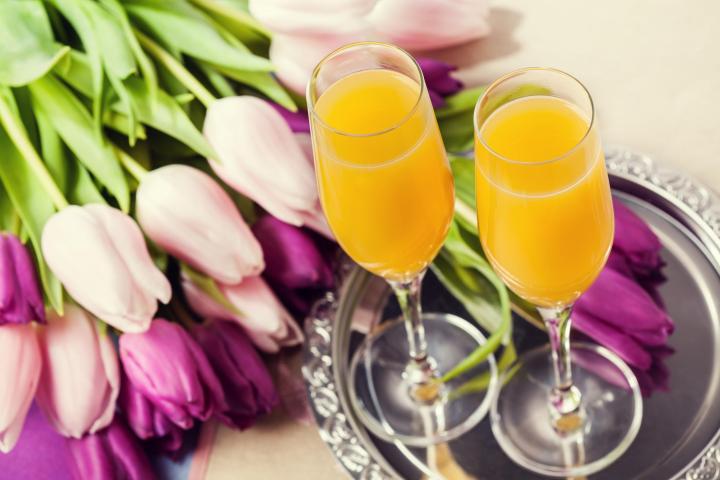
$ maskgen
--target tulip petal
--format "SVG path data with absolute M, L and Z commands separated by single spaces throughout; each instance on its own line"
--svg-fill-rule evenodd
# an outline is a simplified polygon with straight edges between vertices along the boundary
M 0 452 L 6 453 L 13 449 L 19 437 L 38 385 L 42 363 L 42 358 L 35 331 L 31 325 L 5 325 L 0 327 L 0 353 L 3 359 L 0 369 Z
M 98 337 L 98 344 L 101 363 L 104 368 L 107 381 L 107 385 L 105 397 L 101 402 L 107 406 L 90 428 L 89 432 L 94 433 L 110 424 L 114 418 L 116 403 L 120 389 L 120 376 L 117 353 L 114 345 L 110 337 L 107 333 L 102 333 L 98 330 L 98 326 L 95 322 L 93 326 Z
M 168 303 L 171 297 L 171 287 L 168 280 L 155 266 L 145 244 L 141 230 L 131 218 L 118 210 L 104 205 L 94 204 L 85 206 L 87 211 L 91 213 L 102 223 L 135 280 L 149 293 L 163 303 Z
M 231 286 L 221 285 L 220 289 L 224 296 L 243 314 L 242 324 L 246 329 L 263 333 L 275 334 L 276 332 L 287 331 L 286 323 L 295 322 L 290 315 L 284 308 L 265 281 L 259 277 L 251 277 L 246 279 L 240 284 Z
M 168 252 L 221 282 L 233 284 L 240 282 L 244 276 L 258 275 L 264 267 L 261 248 L 230 197 L 210 176 L 194 168 L 185 165 L 173 164 L 150 172 L 143 180 L 137 192 L 137 208 L 138 220 L 149 237 Z
M 587 312 L 624 331 L 650 331 L 664 329 L 670 329 L 672 324 L 665 312 L 659 308 L 645 290 L 640 287 L 635 281 L 614 270 L 606 268 L 601 273 L 591 287 L 578 300 L 575 307 L 575 312 Z
M 326 289 L 332 287 L 332 273 L 311 237 L 301 229 L 283 222 L 270 215 L 266 215 L 258 220 L 253 227 L 253 231 L 260 242 L 267 261 L 265 276 L 273 282 L 292 289 L 314 287 Z
M 630 266 L 637 275 L 647 275 L 663 266 L 659 253 L 662 247 L 659 239 L 645 222 L 621 202 L 614 199 L 613 204 L 615 220 L 615 231 L 613 248 L 623 254 L 627 259 Z
M 193 332 L 221 380 L 228 403 L 228 409 L 218 413 L 219 418 L 226 424 L 240 428 L 246 428 L 253 424 L 257 417 L 270 412 L 278 404 L 278 397 L 270 375 L 260 357 L 239 326 L 234 323 L 220 320 L 196 327 Z
M 317 200 L 317 194 L 314 175 L 294 137 L 292 132 L 281 116 L 269 103 L 255 97 L 244 96 L 224 98 L 213 103 L 208 110 L 204 126 L 204 133 L 220 158 L 221 163 L 210 161 L 211 166 L 220 177 L 235 189 L 253 199 L 275 216 L 293 224 L 299 224 L 301 220 L 296 212 L 312 210 Z
M 489 11 L 488 2 L 484 0 L 455 0 L 451 2 L 444 0 L 381 0 L 376 2 L 374 7 L 368 18 L 372 26 L 388 41 L 410 50 L 423 50 L 443 48 L 463 43 L 486 36 L 490 31 L 488 16 Z
M 194 419 L 205 420 L 216 411 L 224 409 L 226 405 L 220 382 L 214 373 L 207 359 L 200 348 L 190 335 L 178 325 L 163 319 L 155 319 L 148 331 L 141 333 L 126 333 L 120 337 L 120 354 L 126 376 L 135 388 L 141 393 L 174 424 L 183 429 L 189 429 L 194 423 Z
M 309 119 L 306 111 L 300 109 L 295 112 L 293 112 L 277 104 L 273 103 L 271 105 L 284 119 L 290 128 L 294 133 L 309 133 L 310 131 Z
M 68 292 L 75 300 L 100 319 L 123 331 L 141 331 L 146 330 L 157 307 L 156 297 L 166 303 L 171 295 L 170 283 L 153 264 L 138 226 L 126 215 L 105 205 L 88 205 L 84 207 L 70 206 L 52 216 L 45 225 L 42 237 L 42 249 L 49 267 L 61 281 Z
M 374 0 L 334 0 L 331 6 L 327 0 L 309 0 L 301 2 L 290 0 L 250 0 L 248 6 L 251 14 L 273 32 L 288 33 L 304 35 L 326 34 L 330 32 L 340 32 L 344 30 L 362 28 L 365 24 L 364 16 L 371 10 Z
M 280 33 L 274 34 L 269 53 L 269 57 L 276 69 L 276 75 L 283 84 L 291 90 L 299 94 L 305 94 L 308 82 L 315 67 L 322 59 L 336 49 L 349 43 L 366 40 L 373 40 L 376 36 L 370 29 L 358 24 L 354 29 L 326 33 L 322 35 L 313 36 L 291 35 Z M 353 68 L 357 69 L 361 67 L 354 61 Z
M 53 427 L 64 436 L 79 438 L 91 430 L 95 431 L 107 425 L 112 419 L 119 386 L 117 359 L 109 337 L 99 338 L 95 322 L 83 309 L 71 304 L 65 304 L 63 317 L 51 313 L 48 324 L 39 330 L 40 347 L 44 365 L 37 393 L 37 403 Z
M 646 370 L 651 367 L 652 359 L 650 354 L 646 351 L 634 340 L 624 333 L 607 324 L 598 318 L 592 315 L 582 311 L 577 311 L 573 313 L 573 323 L 574 327 L 597 342 L 613 351 L 627 363 L 642 370 Z

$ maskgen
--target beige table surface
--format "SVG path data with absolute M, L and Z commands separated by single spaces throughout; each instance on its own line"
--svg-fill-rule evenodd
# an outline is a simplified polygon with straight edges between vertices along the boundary
M 439 53 L 443 57 L 463 66 L 458 76 L 470 85 L 484 84 L 513 69 L 525 66 L 553 66 L 568 71 L 581 79 L 594 97 L 601 133 L 606 143 L 622 144 L 649 154 L 661 162 L 681 168 L 720 191 L 720 22 L 720 0 L 673 1 L 669 0 L 512 0 L 494 3 L 490 14 L 494 32 L 483 41 Z M 221 429 L 217 435 L 206 473 L 206 479 L 303 479 L 324 480 L 344 477 L 314 429 L 289 422 L 276 415 L 254 428 L 242 433 Z

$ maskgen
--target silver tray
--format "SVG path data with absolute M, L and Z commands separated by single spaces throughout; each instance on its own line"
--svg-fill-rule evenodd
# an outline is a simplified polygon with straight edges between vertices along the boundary
M 644 417 L 640 432 L 634 443 L 621 459 L 590 479 L 685 480 L 720 480 L 720 274 L 720 199 L 709 188 L 679 172 L 660 166 L 648 157 L 622 147 L 609 147 L 605 154 L 614 193 L 648 222 L 662 240 L 668 280 L 660 289 L 660 293 L 677 327 L 669 342 L 676 352 L 666 362 L 670 372 L 670 391 L 656 392 L 644 400 Z M 429 467 L 439 450 L 408 448 L 398 442 L 388 443 L 376 438 L 361 425 L 351 406 L 345 381 L 350 357 L 373 324 L 398 315 L 385 282 L 348 263 L 343 267 L 341 287 L 317 303 L 306 322 L 307 338 L 303 371 L 310 400 L 321 436 L 350 477 L 360 479 L 407 478 L 443 478 Z M 492 437 L 486 418 L 471 432 L 443 447 L 470 478 L 507 480 L 541 478 L 515 465 L 506 457 Z M 425 284 L 423 301 L 426 311 L 446 311 L 470 318 L 459 303 L 430 275 Z M 518 349 L 527 349 L 545 340 L 545 335 L 526 321 L 516 318 L 514 337 Z

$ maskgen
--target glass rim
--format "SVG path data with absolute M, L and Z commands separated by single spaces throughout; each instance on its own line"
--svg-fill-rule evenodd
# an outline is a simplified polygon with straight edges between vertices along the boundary
M 402 48 L 390 43 L 374 41 L 360 41 L 346 44 L 334 50 L 325 56 L 314 68 L 307 86 L 306 95 L 309 115 L 313 118 L 325 129 L 342 136 L 354 138 L 363 138 L 372 137 L 385 134 L 395 130 L 403 125 L 413 117 L 422 101 L 426 87 L 424 76 L 421 68 L 418 62 L 409 52 Z M 407 114 L 391 126 L 377 131 L 359 134 L 344 131 L 330 126 L 325 121 L 316 111 L 314 107 L 317 100 L 313 94 L 313 88 L 320 72 L 327 62 L 338 55 L 348 50 L 359 47 L 372 47 L 386 48 L 396 51 L 409 58 L 416 69 L 419 77 L 419 82 L 420 88 L 414 104 Z
M 474 109 L 473 116 L 473 120 L 474 132 L 477 138 L 484 148 L 497 158 L 507 163 L 530 166 L 538 165 L 536 166 L 546 165 L 560 161 L 569 156 L 579 149 L 585 142 L 589 136 L 595 124 L 595 108 L 594 103 L 589 91 L 581 81 L 574 76 L 562 70 L 551 67 L 524 67 L 512 71 L 502 76 L 491 83 L 485 90 L 478 100 Z M 497 152 L 487 144 L 480 131 L 478 123 L 479 110 L 480 106 L 492 91 L 508 80 L 517 76 L 533 71 L 540 71 L 549 72 L 563 76 L 575 82 L 587 96 L 590 106 L 590 120 L 583 135 L 576 144 L 563 153 L 554 157 L 540 161 L 532 162 L 509 158 Z M 527 97 L 538 96 L 536 95 L 530 95 Z

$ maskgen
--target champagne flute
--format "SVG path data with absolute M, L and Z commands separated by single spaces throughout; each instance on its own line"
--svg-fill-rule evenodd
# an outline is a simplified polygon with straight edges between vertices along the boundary
M 358 414 L 368 428 L 381 438 L 418 446 L 447 441 L 472 428 L 488 412 L 495 376 L 489 390 L 455 397 L 451 392 L 465 379 L 461 377 L 445 384 L 439 381 L 441 376 L 486 340 L 473 325 L 455 316 L 444 314 L 421 314 L 420 289 L 424 273 L 444 242 L 452 220 L 454 208 L 454 183 L 437 123 L 420 68 L 408 53 L 392 45 L 364 41 L 345 46 L 328 55 L 314 70 L 307 93 L 317 179 L 322 207 L 334 235 L 346 253 L 365 269 L 386 279 L 394 291 L 402 311 L 402 320 L 380 324 L 355 352 L 349 371 L 350 397 Z M 483 367 L 494 371 L 495 365 L 492 359 Z
M 475 145 L 478 228 L 484 251 L 497 273 L 514 292 L 537 307 L 549 334 L 550 346 L 524 354 L 508 372 L 491 410 L 492 429 L 503 450 L 520 465 L 543 475 L 569 477 L 590 475 L 613 462 L 629 447 L 639 429 L 643 409 L 638 384 L 632 372 L 616 355 L 597 345 L 574 345 L 570 352 L 571 309 L 576 299 L 588 289 L 603 268 L 612 245 L 614 226 L 611 193 L 591 97 L 583 85 L 573 77 L 555 69 L 527 68 L 510 73 L 493 83 L 478 101 L 475 112 Z

